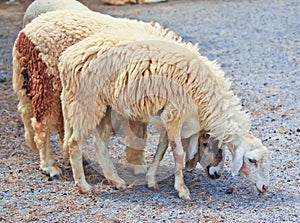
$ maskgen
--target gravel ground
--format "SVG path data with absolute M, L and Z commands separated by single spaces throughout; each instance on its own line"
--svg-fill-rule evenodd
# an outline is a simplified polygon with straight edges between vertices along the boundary
M 26 145 L 23 135 L 24 130 L 16 107 L 17 101 L 11 87 L 11 51 L 13 43 L 22 24 L 21 20 L 26 7 L 30 1 L 17 1 L 12 5 L 0 0 L 0 161 L 0 222 L 300 222 L 300 148 L 299 144 L 300 138 L 300 78 L 300 24 L 300 0 L 283 0 L 231 1 L 173 0 L 157 5 L 127 5 L 123 7 L 104 6 L 96 1 L 84 1 L 92 9 L 117 16 L 141 19 L 147 21 L 155 20 L 175 31 L 187 41 L 199 44 L 200 52 L 212 60 L 217 60 L 225 71 L 228 78 L 233 81 L 232 89 L 242 99 L 243 107 L 252 114 L 252 133 L 261 138 L 270 151 L 271 173 L 271 183 L 269 191 L 264 194 L 258 194 L 252 185 L 241 177 L 233 178 L 230 174 L 230 158 L 229 153 L 222 178 L 215 180 L 208 179 L 200 167 L 189 173 L 185 173 L 185 180 L 191 192 L 192 201 L 187 202 L 178 198 L 173 186 L 174 177 L 171 173 L 173 167 L 171 155 L 166 158 L 160 171 L 160 190 L 153 192 L 141 183 L 134 182 L 125 190 L 116 190 L 99 174 L 100 170 L 93 161 L 85 166 L 87 179 L 94 187 L 94 192 L 86 195 L 79 194 L 74 184 L 70 167 L 63 163 L 57 143 L 57 136 L 53 134 L 52 143 L 58 162 L 65 174 L 58 180 L 51 180 L 39 170 L 39 161 L 38 154 L 34 152 Z M 121 163 L 124 158 L 124 142 L 122 138 L 114 137 L 111 142 L 112 154 Z M 150 160 L 157 138 L 157 134 L 150 128 L 147 157 Z M 119 163 L 119 169 L 125 169 L 123 165 Z M 120 170 L 122 175 L 128 173 Z

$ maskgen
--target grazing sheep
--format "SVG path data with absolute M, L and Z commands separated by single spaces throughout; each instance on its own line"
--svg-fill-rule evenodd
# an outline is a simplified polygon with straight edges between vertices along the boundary
M 23 19 L 23 27 L 30 23 L 33 19 L 37 17 L 41 14 L 52 11 L 61 10 L 72 10 L 85 11 L 89 11 L 90 9 L 81 3 L 75 0 L 35 0 L 28 6 L 25 12 Z
M 46 0 L 36 0 L 30 4 L 26 10 L 23 19 L 23 28 L 35 18 L 44 13 L 52 11 L 63 10 L 91 11 L 86 6 L 75 0 L 54 0 L 50 1 Z M 146 168 L 144 158 L 144 154 L 143 150 L 139 149 L 132 149 L 135 148 L 143 148 L 143 145 L 145 145 L 145 142 L 141 142 L 141 145 L 136 145 L 132 138 L 133 137 L 128 137 L 128 142 L 131 147 L 126 147 L 126 158 L 129 163 L 134 165 L 133 168 L 134 173 L 137 174 L 144 173 Z M 139 137 L 146 138 L 146 126 L 133 125 L 135 133 L 140 133 Z M 165 31 L 160 25 L 153 22 L 152 25 L 161 30 L 162 32 Z
M 118 175 L 110 159 L 106 145 L 111 130 L 107 126 L 107 106 L 133 120 L 148 122 L 153 118 L 160 121 L 165 128 L 172 148 L 175 162 L 175 182 L 174 186 L 181 198 L 190 199 L 189 191 L 184 182 L 182 171 L 185 165 L 185 153 L 183 149 L 181 138 L 187 138 L 203 130 L 219 141 L 219 146 L 228 147 L 233 157 L 232 171 L 233 175 L 240 173 L 254 183 L 260 192 L 264 192 L 268 189 L 269 179 L 269 171 L 267 150 L 260 141 L 249 133 L 249 120 L 247 115 L 241 111 L 240 101 L 236 98 L 230 89 L 230 83 L 225 79 L 222 71 L 215 63 L 187 48 L 173 42 L 160 39 L 149 40 L 124 43 L 124 39 L 131 38 L 135 33 L 128 30 L 127 35 L 116 35 L 115 31 L 106 34 L 102 32 L 84 40 L 68 48 L 61 56 L 59 66 L 62 84 L 62 102 L 64 118 L 65 132 L 64 145 L 70 147 L 70 158 L 75 182 L 82 192 L 90 191 L 90 186 L 85 179 L 81 159 L 82 144 L 90 132 L 95 129 L 97 135 L 95 143 L 96 151 L 106 177 L 118 187 L 124 187 L 124 182 Z M 119 46 L 116 42 L 120 42 Z
M 64 136 L 63 121 L 61 110 L 60 96 L 61 90 L 61 84 L 57 67 L 58 59 L 62 52 L 75 43 L 97 32 L 101 32 L 109 28 L 117 30 L 125 26 L 132 30 L 136 30 L 137 33 L 147 33 L 154 36 L 161 36 L 164 38 L 190 47 L 189 44 L 180 43 L 180 38 L 176 36 L 173 32 L 163 29 L 158 23 L 144 23 L 133 20 L 121 19 L 117 19 L 110 16 L 90 11 L 84 11 L 80 12 L 72 11 L 57 11 L 45 13 L 41 15 L 30 23 L 20 32 L 13 49 L 13 87 L 19 99 L 19 103 L 18 108 L 21 114 L 25 129 L 25 139 L 32 148 L 40 152 L 41 165 L 41 169 L 52 177 L 57 177 L 61 174 L 61 170 L 55 163 L 50 146 L 50 131 L 55 130 L 59 133 L 60 142 L 62 142 Z M 138 161 L 142 162 L 141 154 Z M 143 150 L 138 152 L 143 155 Z
M 225 159 L 225 154 L 223 149 L 219 149 L 217 140 L 212 139 L 209 135 L 204 132 L 200 132 L 186 139 L 182 139 L 183 147 L 185 152 L 190 153 L 193 148 L 197 148 L 199 149 L 192 154 L 188 154 L 186 157 L 186 170 L 190 171 L 190 170 L 194 169 L 198 162 L 205 169 L 207 176 L 213 179 L 216 179 L 220 177 L 223 170 L 224 163 Z M 143 135 L 146 131 L 147 123 L 135 121 L 129 119 L 128 122 L 129 127 L 123 124 L 124 129 L 129 140 L 130 138 L 129 145 L 134 145 L 132 151 L 129 153 L 126 149 L 126 158 L 135 159 L 140 162 L 142 158 L 140 150 L 145 147 L 145 141 L 146 135 L 143 139 Z M 155 175 L 160 162 L 163 156 L 167 149 L 169 144 L 164 127 L 156 122 L 151 122 L 152 126 L 159 131 L 160 136 L 159 140 L 157 153 L 155 154 L 153 162 L 150 167 L 147 176 L 148 187 L 157 190 L 158 186 Z M 114 130 L 120 128 L 120 119 L 124 119 L 124 117 L 121 117 L 113 112 L 113 118 L 111 118 L 113 122 L 116 120 L 118 121 L 111 127 Z M 144 145 L 138 148 L 137 145 Z M 140 163 L 136 165 L 141 166 Z M 133 131 L 134 135 L 131 135 Z M 132 155 L 132 158 L 128 157 Z M 133 162 L 129 163 L 133 165 Z M 138 138 L 135 136 L 138 135 Z
M 168 0 L 102 0 L 103 3 L 113 5 L 124 5 L 128 3 L 135 4 L 153 3 L 165 2 Z
M 225 156 L 224 150 L 218 148 L 218 144 L 216 140 L 210 139 L 209 135 L 202 131 L 186 139 L 182 139 L 182 144 L 184 152 L 186 153 L 185 158 L 185 170 L 189 171 L 193 170 L 198 163 L 205 168 L 207 174 L 210 178 L 215 179 L 219 178 L 223 169 L 224 164 Z M 166 150 L 166 148 L 169 142 L 166 133 L 165 129 L 161 126 L 160 138 L 158 148 L 153 161 L 146 175 L 148 187 L 156 190 L 159 188 L 157 183 L 156 176 L 157 169 L 159 165 L 159 162 L 162 158 Z M 198 146 L 198 151 L 193 149 Z
M 146 169 L 144 157 L 144 152 L 141 148 L 145 147 L 146 134 L 147 126 L 146 124 L 129 120 L 131 124 L 132 129 L 134 130 L 135 136 L 128 135 L 127 141 L 128 145 L 126 149 L 126 159 L 128 163 L 133 165 L 133 170 L 135 174 L 145 173 Z M 44 13 L 52 11 L 61 10 L 68 10 L 87 11 L 91 11 L 86 6 L 75 0 L 51 0 L 53 1 L 45 0 L 35 0 L 27 8 L 23 18 L 23 28 L 35 18 Z M 220 176 L 222 170 L 223 164 L 216 161 L 214 166 L 206 168 L 208 176 L 214 179 Z M 172 38 L 177 41 L 181 41 L 180 37 L 171 31 L 167 29 L 166 30 L 157 23 L 151 22 L 150 24 L 155 28 L 159 30 L 167 36 L 172 39 Z M 208 157 L 210 155 L 215 155 L 214 150 L 205 156 L 202 154 L 204 157 Z M 139 140 L 137 144 L 135 139 L 137 136 L 144 140 Z M 217 167 L 217 164 L 220 164 L 220 168 L 213 170 L 213 168 Z M 204 168 L 208 165 L 202 165 Z M 211 151 L 210 149 L 206 149 L 207 151 Z M 209 148 L 208 146 L 204 148 Z M 200 149 L 200 143 L 199 146 Z

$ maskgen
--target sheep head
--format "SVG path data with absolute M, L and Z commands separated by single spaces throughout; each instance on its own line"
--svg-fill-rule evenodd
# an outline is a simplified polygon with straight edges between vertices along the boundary
M 249 134 L 243 140 L 239 141 L 236 145 L 236 149 L 232 151 L 233 153 L 233 163 L 231 169 L 233 176 L 240 174 L 251 181 L 251 182 L 255 183 L 257 190 L 262 193 L 267 191 L 269 184 L 269 161 L 267 148 L 263 146 L 262 141 Z
M 215 179 L 219 178 L 223 169 L 225 156 L 224 151 L 218 147 L 218 140 L 213 139 L 209 135 L 202 131 L 200 133 L 195 135 L 188 139 L 183 139 L 183 146 L 187 148 L 186 165 L 186 170 L 190 171 L 190 170 L 194 169 L 198 162 L 199 162 L 201 166 L 205 169 L 207 174 L 210 178 Z M 196 144 L 194 141 L 194 136 L 196 139 Z

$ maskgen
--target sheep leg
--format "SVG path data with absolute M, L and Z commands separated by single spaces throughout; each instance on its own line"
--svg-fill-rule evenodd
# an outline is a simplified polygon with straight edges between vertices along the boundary
M 33 150 L 38 151 L 38 150 L 37 146 L 34 140 L 34 129 L 32 127 L 31 122 L 32 112 L 28 111 L 28 109 L 23 108 L 18 110 L 21 111 L 21 118 L 24 124 L 25 134 L 25 139 L 26 141 Z M 21 102 L 20 102 L 18 106 L 18 107 L 22 107 Z
M 73 139 L 71 138 L 69 142 L 68 143 L 70 149 L 69 151 L 70 161 L 72 168 L 73 176 L 75 183 L 75 185 L 79 187 L 80 191 L 83 193 L 89 192 L 91 190 L 91 186 L 87 183 L 84 172 L 82 160 L 82 148 L 83 143 L 79 143 Z
M 175 163 L 175 181 L 174 188 L 177 190 L 179 197 L 188 200 L 190 200 L 190 195 L 189 190 L 186 185 L 185 185 L 182 171 L 184 167 L 185 163 L 185 155 L 182 144 L 180 139 L 178 140 L 174 140 L 170 141 L 171 149 L 172 147 Z
M 133 165 L 133 171 L 135 175 L 141 174 L 145 173 L 147 169 L 145 160 L 144 159 L 144 149 L 146 145 L 147 133 L 147 123 L 145 123 L 137 121 L 129 120 L 129 126 L 131 131 L 127 131 L 129 132 L 127 140 L 128 145 L 126 149 L 126 159 L 129 164 Z
M 33 150 L 38 151 L 37 145 L 36 144 L 34 140 L 34 130 L 32 126 L 31 118 L 33 117 L 33 109 L 31 101 L 27 95 L 25 90 L 23 88 L 24 81 L 24 77 L 22 74 L 22 66 L 20 63 L 22 56 L 14 46 L 13 51 L 13 71 L 12 82 L 15 93 L 16 93 L 19 100 L 18 106 L 18 110 L 21 114 L 21 118 L 23 122 L 24 126 L 25 132 L 24 136 L 26 141 Z
M 120 178 L 114 165 L 112 162 L 107 146 L 106 142 L 107 142 L 112 132 L 112 128 L 110 115 L 110 111 L 108 111 L 106 116 L 102 119 L 100 123 L 97 127 L 96 135 L 94 144 L 97 158 L 100 165 L 101 165 L 104 175 L 108 181 L 114 184 L 116 188 L 120 189 L 121 188 L 125 188 L 126 184 L 124 180 Z
M 54 178 L 58 178 L 62 173 L 61 169 L 57 166 L 55 160 L 53 156 L 51 147 L 50 146 L 50 131 L 47 126 L 49 126 L 47 124 L 42 122 L 38 122 L 34 117 L 32 120 L 32 126 L 35 132 L 34 140 L 39 151 L 40 157 L 40 166 L 43 171 L 47 174 Z
M 188 200 L 190 200 L 190 195 L 189 190 L 185 184 L 182 171 L 185 167 L 185 153 L 182 144 L 181 139 L 181 135 L 182 123 L 180 119 L 180 115 L 177 109 L 171 105 L 167 107 L 166 107 L 161 116 L 162 118 L 165 122 L 167 133 L 173 153 L 175 164 L 175 180 L 174 187 L 178 193 L 179 197 Z
M 148 188 L 156 190 L 160 189 L 159 188 L 156 178 L 156 174 L 159 164 L 163 157 L 167 149 L 168 145 L 168 140 L 166 132 L 161 132 L 160 135 L 159 141 L 158 148 L 154 157 L 154 159 L 148 171 L 146 176 Z

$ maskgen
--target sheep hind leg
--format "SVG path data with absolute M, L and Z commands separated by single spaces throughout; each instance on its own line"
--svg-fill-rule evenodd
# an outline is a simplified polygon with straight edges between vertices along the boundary
M 103 118 L 97 128 L 94 146 L 95 146 L 96 155 L 99 163 L 102 168 L 104 175 L 108 181 L 114 184 L 117 189 L 125 188 L 126 184 L 124 180 L 120 178 L 114 165 L 112 162 L 107 146 L 107 142 L 112 132 L 112 128 L 111 123 L 110 113 L 108 110 L 107 114 L 109 114 Z
M 34 130 L 31 125 L 31 118 L 30 114 L 32 114 L 26 110 L 27 111 L 21 111 L 21 118 L 23 122 L 24 126 L 25 132 L 24 136 L 26 141 L 29 145 L 34 151 L 38 151 L 38 148 L 34 140 Z
M 50 145 L 50 131 L 45 123 L 38 123 L 36 119 L 34 117 L 32 120 L 32 126 L 35 132 L 34 140 L 39 151 L 40 157 L 40 166 L 43 171 L 51 177 L 54 178 L 59 178 L 62 174 L 62 173 L 61 169 L 57 166 L 54 158 L 52 152 Z
M 127 163 L 131 164 L 135 175 L 142 174 L 146 173 L 147 167 L 146 168 L 146 163 L 144 157 L 144 150 L 146 145 L 147 135 L 147 123 L 145 123 L 137 121 L 129 120 L 130 131 L 127 132 L 129 132 L 127 140 L 128 145 L 126 149 L 126 157 Z
M 70 149 L 69 151 L 70 161 L 72 168 L 73 176 L 75 183 L 75 185 L 79 187 L 80 192 L 85 193 L 91 191 L 91 186 L 87 183 L 84 172 L 82 160 L 82 151 L 83 143 L 79 143 L 71 137 L 71 138 L 68 142 L 68 146 Z

